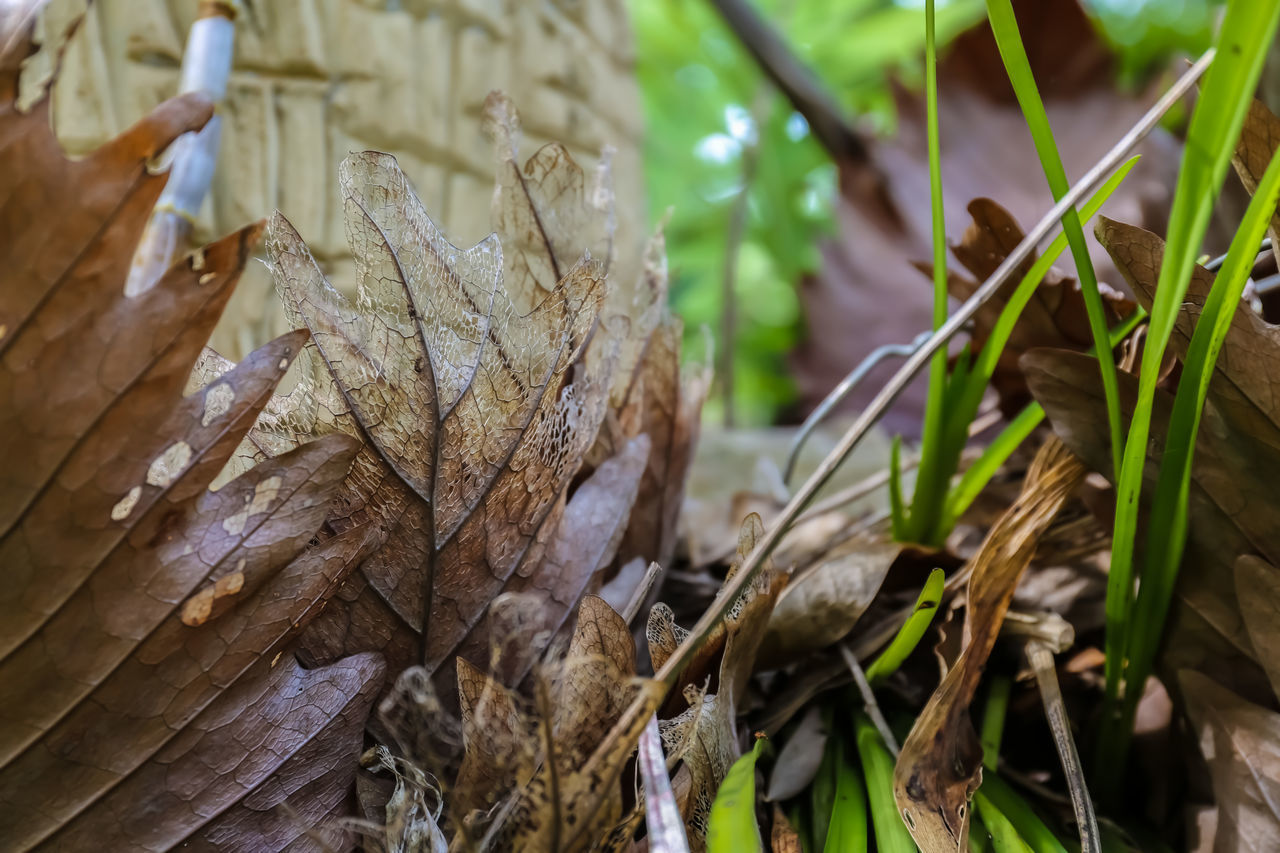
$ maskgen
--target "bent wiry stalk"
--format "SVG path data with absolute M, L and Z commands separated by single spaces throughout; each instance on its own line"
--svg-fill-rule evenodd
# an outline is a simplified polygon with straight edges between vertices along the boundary
M 1092 802 L 1087 789 L 1078 753 L 1072 735 L 1055 668 L 1053 652 L 1042 640 L 1032 640 L 1026 646 L 1026 654 L 1035 674 L 1048 720 L 1067 781 L 1081 839 L 1082 853 L 1101 853 L 1100 833 Z
M 689 635 L 655 675 L 668 686 L 674 684 L 696 650 L 701 647 L 709 633 L 720 623 L 746 587 L 751 583 L 769 555 L 798 516 L 835 472 L 870 428 L 883 414 L 916 374 L 947 341 L 968 322 L 985 302 L 989 300 L 1042 240 L 1059 229 L 1063 214 L 1096 188 L 1156 125 L 1162 116 L 1191 88 L 1212 62 L 1214 51 L 1210 48 L 1174 85 L 1050 211 L 1046 213 L 995 271 L 951 317 L 928 340 L 913 353 L 848 429 L 838 444 L 797 492 L 746 559 L 740 569 L 690 631 Z

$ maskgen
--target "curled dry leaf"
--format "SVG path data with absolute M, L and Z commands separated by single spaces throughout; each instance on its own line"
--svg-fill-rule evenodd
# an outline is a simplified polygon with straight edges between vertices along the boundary
M 260 232 L 254 224 L 176 263 L 149 291 L 128 299 L 123 290 L 135 246 L 166 177 L 150 173 L 147 164 L 179 134 L 199 128 L 210 116 L 210 104 L 192 95 L 167 102 L 130 130 L 83 160 L 67 161 L 52 134 L 47 92 L 25 113 L 16 107 L 20 66 L 31 51 L 29 3 L 0 8 L 0 439 L 11 455 L 0 485 L 0 557 L 5 579 L 0 611 L 0 845 L 6 849 L 313 849 L 342 839 L 323 822 L 345 808 L 366 715 L 383 675 L 376 655 L 356 655 L 312 671 L 299 666 L 290 651 L 294 638 L 377 541 L 376 532 L 360 526 L 312 545 L 334 491 L 349 470 L 357 444 L 339 435 L 300 447 L 208 490 L 307 338 L 297 331 L 265 345 L 200 392 L 184 397 L 183 388 Z
M 967 589 L 963 651 L 936 689 L 903 744 L 894 772 L 894 797 L 910 833 L 924 853 L 952 853 L 967 846 L 971 796 L 980 783 L 982 750 L 970 718 L 969 707 L 1022 573 L 1034 555 L 1040 537 L 1087 472 L 1083 464 L 1056 438 L 1051 437 L 1040 449 L 1026 475 L 1019 500 L 997 521 L 970 562 L 971 574 Z

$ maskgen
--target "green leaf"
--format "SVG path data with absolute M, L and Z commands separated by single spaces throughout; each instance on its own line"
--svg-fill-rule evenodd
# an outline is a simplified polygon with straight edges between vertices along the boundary
M 935 568 L 931 572 L 918 597 L 913 610 L 888 646 L 867 669 L 865 674 L 870 684 L 875 685 L 882 682 L 895 672 L 916 647 L 934 618 L 945 586 L 945 574 L 942 569 Z
M 978 815 L 990 835 L 991 849 L 997 853 L 1030 853 L 1031 848 L 1021 839 L 1011 821 L 995 808 L 988 797 L 979 792 L 975 794 L 974 805 Z
M 812 836 L 816 849 L 825 849 L 833 809 L 836 795 L 838 758 L 836 738 L 830 737 L 827 742 L 819 768 L 810 790 L 811 810 L 813 821 Z M 829 708 L 823 711 L 824 724 L 830 731 L 832 722 Z
M 1031 135 L 1054 200 L 1059 201 L 1069 190 L 1069 184 L 1049 121 L 1024 49 L 1010 0 L 987 0 L 988 17 L 999 51 Z M 1076 210 L 1072 207 L 1063 215 L 1062 224 L 1075 262 L 1101 372 L 1111 437 L 1113 464 L 1117 471 L 1120 465 L 1122 432 L 1118 385 L 1114 356 L 1109 347 L 1106 315 L 1096 276 L 1086 244 L 1080 218 Z
M 762 735 L 758 735 L 751 751 L 741 757 L 732 765 L 718 791 L 710 812 L 707 839 L 708 853 L 735 853 L 763 849 L 755 814 L 755 772 L 757 760 L 767 747 L 769 741 Z
M 914 853 L 917 849 L 896 806 L 893 794 L 893 775 L 895 760 L 875 726 L 864 712 L 859 711 L 854 714 L 854 727 L 857 747 L 864 771 L 876 841 L 876 848 L 879 853 Z
M 1106 603 L 1106 689 L 1102 731 L 1098 741 L 1099 768 L 1109 768 L 1096 779 L 1103 799 L 1114 799 L 1121 774 L 1113 769 L 1124 766 L 1130 736 L 1129 713 L 1117 708 L 1128 649 L 1134 598 L 1134 553 L 1140 499 L 1154 397 L 1165 351 L 1191 276 L 1192 268 L 1219 192 L 1280 15 L 1280 5 L 1271 0 L 1235 0 L 1228 5 L 1216 44 L 1216 55 L 1205 76 L 1191 120 L 1171 210 L 1165 253 L 1156 287 L 1139 377 L 1139 386 L 1118 479 L 1112 556 Z M 1142 681 L 1124 679 L 1129 694 L 1141 692 Z M 1142 673 L 1131 665 L 1129 671 L 1135 679 Z M 1159 630 L 1159 626 L 1143 626 L 1142 631 Z
M 1066 849 L 1025 800 L 1019 795 L 993 771 L 985 770 L 981 786 L 975 794 L 975 803 L 986 802 L 986 806 L 978 806 L 985 822 L 991 809 L 1006 818 L 1027 848 L 1035 853 L 1066 853 Z
M 859 768 L 849 760 L 850 756 L 839 738 L 831 738 L 835 745 L 837 758 L 836 771 L 836 790 L 824 850 L 834 853 L 865 853 L 868 847 L 868 825 L 866 792 Z

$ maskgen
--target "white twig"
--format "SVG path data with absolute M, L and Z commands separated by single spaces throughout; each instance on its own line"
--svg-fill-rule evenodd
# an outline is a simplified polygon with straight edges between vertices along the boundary
M 899 754 L 900 748 L 879 707 L 865 673 L 849 646 L 843 642 L 838 646 L 842 656 L 851 673 L 863 700 L 865 710 L 883 739 L 885 744 L 895 757 Z
M 1083 771 L 1071 730 L 1056 673 L 1053 653 L 1044 642 L 1032 639 L 1026 646 L 1026 654 L 1036 677 L 1046 714 L 1067 781 L 1073 807 L 1081 838 L 1082 853 L 1101 853 L 1100 835 L 1096 817 L 1086 785 Z
M 682 821 L 669 778 L 656 716 L 651 716 L 639 739 L 638 760 L 643 781 L 647 830 L 648 849 L 654 853 L 688 853 L 689 848 Z
M 174 257 L 185 249 L 192 227 L 210 187 L 220 145 L 220 117 L 215 114 L 200 131 L 184 134 L 171 144 L 167 157 L 170 163 L 168 180 L 135 253 L 125 288 L 126 295 L 135 296 L 151 288 L 173 261 Z M 232 61 L 234 37 L 234 7 L 228 3 L 201 3 L 201 16 L 192 25 L 183 58 L 180 93 L 201 92 L 217 105 L 224 99 Z

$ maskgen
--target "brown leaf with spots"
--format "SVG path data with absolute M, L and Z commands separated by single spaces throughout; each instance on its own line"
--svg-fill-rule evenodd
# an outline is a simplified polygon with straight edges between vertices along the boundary
M 10 455 L 0 484 L 0 773 L 0 847 L 7 849 L 316 849 L 310 828 L 320 826 L 331 844 L 343 844 L 342 834 L 322 823 L 345 808 L 365 718 L 382 679 L 382 664 L 374 654 L 348 658 L 323 669 L 303 670 L 290 652 L 295 638 L 379 538 L 368 526 L 314 541 L 358 445 L 335 435 L 294 449 L 209 490 L 306 340 L 306 332 L 292 332 L 262 347 L 195 394 L 182 396 L 189 375 L 262 229 L 255 224 L 197 251 L 172 267 L 151 289 L 130 298 L 123 291 L 133 251 L 166 177 L 150 173 L 148 163 L 178 135 L 203 126 L 212 109 L 196 95 L 170 100 L 114 141 L 82 160 L 67 161 L 51 132 L 47 91 L 25 112 L 17 104 L 21 63 L 30 53 L 31 4 L 7 4 L 0 12 L 0 438 Z
M 982 751 L 968 711 L 1021 574 L 1034 555 L 1040 537 L 1087 472 L 1085 466 L 1054 436 L 1040 448 L 1026 475 L 1019 499 L 993 526 L 968 565 L 972 573 L 967 588 L 963 651 L 932 695 L 903 744 L 894 773 L 894 798 L 912 836 L 924 853 L 953 853 L 967 846 L 971 796 L 980 784 Z

